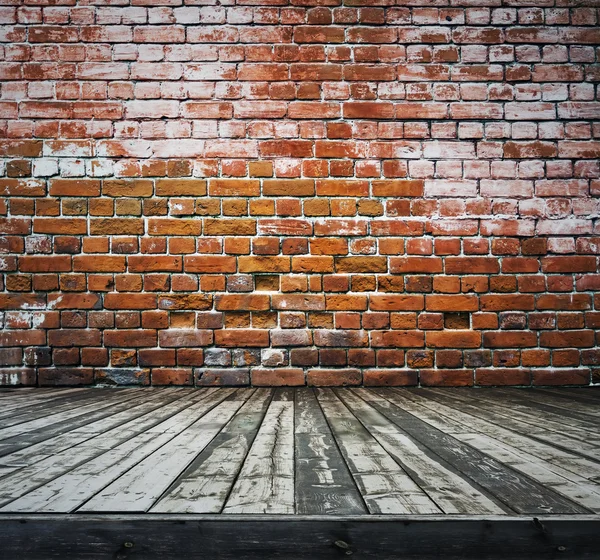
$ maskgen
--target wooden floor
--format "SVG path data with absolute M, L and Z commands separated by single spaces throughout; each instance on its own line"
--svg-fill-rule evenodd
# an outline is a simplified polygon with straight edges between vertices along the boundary
M 378 514 L 492 516 L 588 515 L 600 513 L 600 392 L 593 389 L 500 389 L 478 390 L 450 389 L 186 389 L 182 388 L 92 389 L 32 389 L 0 391 L 0 513 L 155 514 L 246 514 L 363 516 Z

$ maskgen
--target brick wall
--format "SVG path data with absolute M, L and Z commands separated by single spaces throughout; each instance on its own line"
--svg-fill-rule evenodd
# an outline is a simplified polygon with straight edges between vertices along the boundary
M 4 0 L 0 9 L 0 320 L 0 383 L 6 385 L 116 384 L 335 385 L 514 385 L 587 384 L 598 381 L 600 310 L 598 195 L 600 191 L 599 11 L 595 0 L 346 0 L 220 0 Z

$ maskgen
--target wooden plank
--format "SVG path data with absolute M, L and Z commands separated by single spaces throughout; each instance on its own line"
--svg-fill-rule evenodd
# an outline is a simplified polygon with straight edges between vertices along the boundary
M 598 398 L 600 395 L 600 390 L 593 388 L 587 388 L 584 390 L 577 390 L 570 388 L 563 387 L 558 389 L 544 388 L 536 388 L 536 393 L 543 395 L 551 396 L 557 399 L 563 399 L 582 403 L 592 407 L 598 407 Z
M 296 513 L 301 514 L 329 514 L 346 515 L 367 513 L 366 507 L 343 458 L 336 444 L 326 419 L 318 403 L 313 390 L 306 388 L 296 389 L 295 418 L 295 489 Z
M 465 434 L 456 436 L 461 441 L 468 444 L 505 465 L 526 475 L 546 487 L 550 488 L 595 513 L 600 513 L 600 485 L 592 483 L 588 480 L 551 465 L 534 456 L 506 445 L 482 434 Z
M 259 429 L 273 395 L 272 389 L 258 389 L 247 401 L 224 428 L 190 465 L 186 470 L 171 486 L 157 503 L 151 508 L 149 512 L 178 513 L 220 513 L 231 490 L 238 474 Z
M 508 512 L 507 508 L 483 492 L 469 479 L 463 477 L 453 468 L 410 437 L 396 425 L 391 423 L 388 419 L 349 390 L 335 391 L 337 395 L 379 443 L 443 511 L 448 514 L 502 514 Z
M 94 398 L 84 391 L 69 395 L 57 395 L 52 398 L 45 399 L 41 398 L 36 398 L 32 392 L 30 399 L 20 399 L 16 401 L 12 399 L 3 399 L 0 408 L 0 418 L 5 422 L 20 415 L 37 410 L 50 410 L 54 404 L 63 403 L 71 399 L 76 401 L 82 398 Z
M 574 399 L 569 400 L 557 398 L 553 395 L 539 393 L 537 390 L 513 389 L 507 390 L 500 390 L 500 394 L 505 395 L 510 402 L 516 399 L 521 403 L 526 403 L 539 410 L 545 410 L 552 413 L 580 420 L 583 422 L 592 424 L 597 423 L 600 419 L 600 409 L 597 405 L 584 403 Z
M 22 388 L 12 389 L 0 389 L 0 396 L 3 400 L 3 402 L 21 402 L 26 403 L 32 399 L 37 400 L 49 399 L 59 395 L 70 393 L 82 392 L 90 390 L 90 387 L 58 388 L 23 387 Z
M 557 388 L 549 387 L 543 389 L 546 390 L 556 392 L 563 390 L 567 393 L 571 393 L 591 398 L 600 399 L 600 386 L 596 384 L 597 385 L 592 386 L 576 388 L 577 387 L 555 387 Z
M 352 553 L 355 558 L 376 558 L 380 560 L 447 560 L 557 560 L 597 560 L 600 556 L 599 522 L 597 516 L 575 517 L 544 516 L 539 518 L 435 516 L 420 517 L 376 516 L 345 517 L 255 516 L 129 516 L 46 515 L 28 516 L 22 514 L 1 517 L 0 547 L 6 559 L 45 560 L 52 558 L 72 558 L 75 550 L 78 560 L 108 560 L 134 558 L 149 560 L 204 560 L 209 557 L 224 560 L 264 560 L 268 558 L 335 560 Z
M 549 420 L 543 415 L 520 413 L 516 406 L 509 408 L 498 406 L 488 402 L 484 397 L 479 397 L 477 404 L 477 408 L 486 414 L 487 419 L 507 427 L 514 431 L 519 432 L 530 437 L 549 443 L 555 447 L 559 447 L 596 461 L 600 461 L 600 450 L 596 445 L 585 442 L 586 438 L 589 440 L 600 441 L 591 433 L 571 427 L 563 429 L 559 422 Z M 426 394 L 434 393 L 445 398 L 451 398 L 457 400 L 461 403 L 470 404 L 472 401 L 458 391 L 441 391 L 437 389 L 423 389 Z
M 275 393 L 256 437 L 223 509 L 223 513 L 269 513 L 290 514 L 294 512 L 294 412 L 293 389 L 278 389 Z
M 0 478 L 16 470 L 16 467 L 0 466 Z
M 511 413 L 516 412 L 523 418 L 527 417 L 527 421 L 537 426 L 540 420 L 544 420 L 544 426 L 549 426 L 554 430 L 569 437 L 586 440 L 594 439 L 600 443 L 599 438 L 592 433 L 590 439 L 590 430 L 596 426 L 599 419 L 583 415 L 580 419 L 571 407 L 571 412 L 555 408 L 528 398 L 524 395 L 520 397 L 516 392 L 507 392 L 497 389 L 477 395 L 478 403 L 484 402 L 498 410 L 499 406 L 503 410 L 510 409 Z
M 404 390 L 395 392 L 395 400 L 401 404 L 403 408 L 422 420 L 448 434 L 455 435 L 476 432 L 484 434 L 518 449 L 526 451 L 543 460 L 586 478 L 596 477 L 598 473 L 598 464 L 588 459 L 581 457 L 512 431 L 480 417 L 478 407 L 462 403 L 450 407 L 444 398 L 433 395 L 425 397 L 422 391 L 414 391 Z
M 140 394 L 136 391 L 123 393 L 123 398 L 117 401 L 113 401 L 111 407 L 105 407 L 85 415 L 49 425 L 33 432 L 29 432 L 7 439 L 0 443 L 0 463 L 8 461 L 27 462 L 40 459 L 56 453 L 83 441 L 103 431 L 116 426 L 123 422 L 125 418 L 131 419 L 135 412 L 139 416 L 152 405 L 157 408 L 169 402 L 174 401 L 189 393 L 187 389 L 160 389 Z
M 64 400 L 68 398 L 75 398 L 81 395 L 87 396 L 90 393 L 94 393 L 97 391 L 89 389 L 81 389 L 63 390 L 54 394 L 44 397 L 34 392 L 28 393 L 28 397 L 22 397 L 18 398 L 13 396 L 3 398 L 1 407 L 0 416 L 1 419 L 15 415 L 24 413 L 28 411 L 50 406 L 50 405 Z
M 58 396 L 50 400 L 32 402 L 14 409 L 2 406 L 0 417 L 0 429 L 60 412 L 71 409 L 98 400 L 98 393 L 100 392 L 111 398 L 122 391 L 100 391 L 88 390 L 73 394 Z
M 189 399 L 180 399 L 172 403 L 167 399 L 168 403 L 158 409 L 153 408 L 142 415 L 121 423 L 112 429 L 101 433 L 92 438 L 88 435 L 83 442 L 69 447 L 65 450 L 36 462 L 32 462 L 20 469 L 0 479 L 0 505 L 4 505 L 88 461 L 140 433 L 151 430 L 155 426 L 171 417 L 190 405 L 196 399 L 201 400 L 205 398 L 211 399 L 212 395 L 205 397 L 205 393 L 199 392 L 197 396 Z
M 444 433 L 402 409 L 401 404 L 397 404 L 393 391 L 380 390 L 373 392 L 387 401 L 387 404 L 368 391 L 360 390 L 359 394 L 376 409 L 393 422 L 399 426 L 412 437 L 476 483 L 512 509 L 523 514 L 564 513 L 589 513 L 584 508 L 530 480 L 477 450 Z
M 59 407 L 58 412 L 54 412 L 44 417 L 6 427 L 0 431 L 0 442 L 9 438 L 37 430 L 52 424 L 79 417 L 85 414 L 96 411 L 100 409 L 110 407 L 114 398 L 108 396 L 100 400 L 95 400 L 74 409 L 63 409 Z
M 366 430 L 332 391 L 319 389 L 317 393 L 317 398 L 326 417 L 342 454 L 370 512 L 392 514 L 404 513 L 425 514 L 441 513 L 440 509 L 389 455 L 370 433 Z
M 230 390 L 224 388 L 215 394 L 215 399 L 208 399 L 179 413 L 177 417 L 184 417 L 184 429 L 180 431 L 182 422 L 180 418 L 173 418 L 171 430 L 176 436 L 128 470 L 116 480 L 104 488 L 79 509 L 85 512 L 144 512 L 151 508 L 177 477 L 210 442 L 250 396 L 253 390 L 249 389 Z M 155 426 L 152 430 L 159 434 L 164 431 L 165 427 Z
M 42 486 L 5 505 L 0 511 L 7 512 L 50 512 L 65 513 L 74 511 L 85 502 L 89 500 L 97 493 L 123 475 L 128 476 L 130 469 L 139 469 L 150 457 L 154 458 L 163 455 L 174 460 L 181 459 L 173 452 L 177 446 L 178 438 L 197 422 L 198 417 L 221 401 L 203 400 L 188 407 L 150 430 L 141 433 Z M 151 479 L 140 477 L 139 481 L 147 486 L 147 495 L 157 491 Z M 124 496 L 135 493 L 136 485 L 123 492 Z M 173 466 L 162 462 L 159 468 L 168 468 Z M 223 391 L 220 396 L 224 400 L 227 396 L 227 392 Z

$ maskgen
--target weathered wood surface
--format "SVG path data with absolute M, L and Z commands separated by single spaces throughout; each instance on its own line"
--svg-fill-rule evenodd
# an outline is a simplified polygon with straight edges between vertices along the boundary
M 600 512 L 600 435 L 596 428 L 600 415 L 600 394 L 594 391 L 494 389 L 473 391 L 453 389 L 161 389 L 66 389 L 0 390 L 0 521 L 10 514 L 74 514 L 88 520 L 80 526 L 82 535 L 98 537 L 98 559 L 113 546 L 113 525 L 93 524 L 91 514 L 148 514 L 147 519 L 168 519 L 174 515 L 217 515 L 216 519 L 234 519 L 237 514 L 288 516 L 357 516 L 376 520 L 380 514 L 417 516 L 466 515 L 478 520 L 516 516 L 529 519 L 547 514 L 598 521 Z M 316 544 L 334 525 L 315 525 L 315 559 L 341 553 L 335 548 L 322 551 Z M 479 539 L 485 526 L 470 526 L 465 539 Z M 12 531 L 23 530 L 10 522 L 0 532 L 0 542 Z M 218 531 L 216 521 L 201 521 L 202 531 Z M 131 522 L 132 535 L 143 531 L 136 520 Z M 58 536 L 62 528 L 60 518 L 53 518 Z M 300 524 L 293 529 L 301 534 L 309 525 Z M 249 558 L 257 557 L 259 549 L 250 547 Z M 343 541 L 344 524 L 335 527 Z M 258 525 L 258 543 L 266 526 Z M 356 525 L 357 536 L 368 525 Z M 93 557 L 92 553 L 82 552 L 80 558 Z
M 47 515 L 0 516 L 0 560 L 47 560 L 51 558 L 76 558 L 80 560 L 182 560 L 202 560 L 215 558 L 227 560 L 262 560 L 269 558 L 292 560 L 337 560 L 344 558 L 396 560 L 597 560 L 600 552 L 597 517 L 577 516 L 566 518 L 561 516 L 525 517 L 495 516 L 484 518 L 456 516 L 364 516 L 353 517 L 331 516 L 242 516 L 224 515 L 210 516 L 154 515 Z

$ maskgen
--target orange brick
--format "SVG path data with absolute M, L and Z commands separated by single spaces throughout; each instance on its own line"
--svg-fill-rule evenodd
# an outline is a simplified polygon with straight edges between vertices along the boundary
M 101 184 L 100 180 L 90 179 L 54 179 L 50 181 L 49 194 L 53 196 L 82 197 L 90 197 L 99 196 L 101 191 Z
M 241 196 L 260 196 L 260 184 L 259 180 L 253 179 L 209 179 L 209 195 L 214 196 L 234 197 Z
M 175 178 L 173 179 L 160 179 L 156 181 L 156 196 L 204 196 L 207 192 L 206 180 L 186 178 Z

